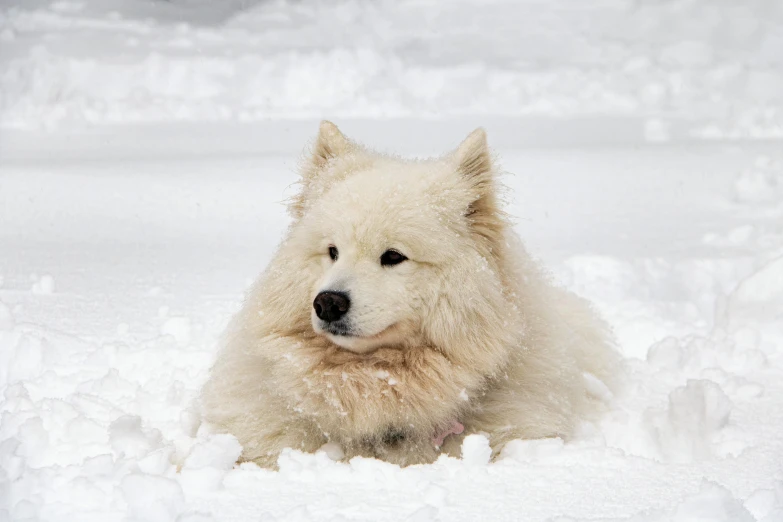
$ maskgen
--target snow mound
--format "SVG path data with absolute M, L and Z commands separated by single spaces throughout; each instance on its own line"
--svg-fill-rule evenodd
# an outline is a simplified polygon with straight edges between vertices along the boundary
M 125 415 L 113 421 L 110 425 L 108 430 L 109 438 L 109 443 L 115 455 L 121 458 L 141 458 L 146 456 L 161 445 L 161 433 L 157 430 L 153 430 L 147 431 L 142 429 L 142 421 L 139 416 Z
M 715 382 L 689 380 L 685 386 L 677 388 L 670 393 L 667 410 L 663 411 L 652 410 L 647 412 L 650 433 L 661 454 L 668 459 L 679 462 L 689 462 L 695 459 L 706 459 L 712 455 L 716 439 L 722 429 L 728 425 L 732 406 L 730 401 L 721 388 Z
M 736 198 L 738 202 L 746 204 L 765 204 L 783 202 L 783 164 L 763 155 L 757 159 L 753 168 L 744 170 L 737 178 L 735 182 Z
M 31 289 L 33 293 L 42 295 L 46 295 L 54 293 L 55 289 L 55 283 L 54 278 L 50 275 L 44 275 L 39 278 L 35 278 L 36 280 L 33 285 Z
M 415 6 L 406 3 L 308 2 L 111 2 L 86 0 L 79 2 L 32 2 L 5 8 L 0 25 L 4 49 L 0 82 L 0 126 L 52 128 L 65 125 L 163 121 L 246 121 L 273 118 L 318 118 L 322 116 L 364 118 L 479 115 L 570 117 L 599 116 L 636 119 L 651 141 L 666 141 L 671 127 L 687 123 L 699 137 L 783 137 L 783 66 L 779 51 L 783 37 L 783 12 L 771 2 L 730 5 L 704 0 L 641 3 L 629 0 L 576 7 L 569 1 L 476 4 L 468 1 Z
M 462 451 L 462 458 L 465 463 L 471 466 L 483 466 L 489 463 L 492 451 L 489 444 L 489 440 L 484 435 L 469 435 L 463 440 Z
M 768 262 L 738 284 L 735 290 L 729 295 L 722 322 L 729 331 L 733 332 L 735 337 L 739 336 L 745 344 L 753 344 L 764 354 L 774 355 L 778 352 L 780 340 L 783 336 L 783 257 L 777 257 Z
M 777 520 L 783 520 L 783 481 L 778 481 L 775 485 L 775 489 L 763 489 L 757 490 L 750 495 L 744 504 L 747 510 L 760 522 L 773 522 Z
M 729 314 L 739 314 L 746 312 L 748 308 L 755 308 L 754 312 L 761 312 L 761 321 L 779 319 L 783 313 L 783 256 L 772 260 L 740 283 L 730 297 Z

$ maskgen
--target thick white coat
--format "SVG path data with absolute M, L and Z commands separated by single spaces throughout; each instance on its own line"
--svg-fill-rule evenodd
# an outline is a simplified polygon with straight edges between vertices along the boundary
M 375 153 L 345 138 L 332 123 L 323 122 L 311 156 L 302 167 L 301 191 L 288 207 L 295 220 L 269 266 L 247 296 L 244 306 L 234 319 L 202 395 L 204 418 L 219 430 L 236 435 L 243 447 L 242 459 L 272 467 L 285 446 L 312 452 L 328 442 L 340 444 L 346 459 L 356 455 L 372 456 L 403 465 L 433 461 L 442 452 L 457 455 L 462 438 L 472 433 L 486 433 L 496 454 L 509 439 L 571 436 L 577 424 L 600 411 L 595 378 L 612 387 L 618 362 L 606 327 L 584 300 L 556 286 L 528 255 L 499 208 L 497 172 L 482 129 L 474 132 L 452 154 L 426 161 L 404 160 Z M 327 289 L 349 293 L 352 305 L 346 315 L 352 336 L 332 335 L 312 310 L 315 295 Z M 407 256 L 407 260 L 395 266 L 381 266 L 380 256 L 390 248 Z M 439 448 L 432 441 L 458 421 L 465 426 L 464 434 L 448 436 Z M 329 255 L 330 246 L 340 252 L 335 261 Z

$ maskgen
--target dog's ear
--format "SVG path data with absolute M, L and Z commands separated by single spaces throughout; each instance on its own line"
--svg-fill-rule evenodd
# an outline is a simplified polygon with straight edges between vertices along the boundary
M 492 174 L 492 157 L 488 146 L 486 133 L 483 128 L 477 128 L 459 145 L 455 153 L 458 164 L 458 171 L 468 182 L 476 188 L 480 189 L 491 182 Z
M 474 232 L 488 241 L 490 247 L 500 240 L 504 221 L 502 213 L 498 208 L 497 200 L 494 164 L 492 154 L 488 146 L 486 133 L 483 128 L 478 128 L 471 133 L 458 147 L 454 154 L 457 173 L 467 185 L 470 196 L 470 200 L 465 210 L 465 216 L 469 221 Z
M 457 172 L 468 186 L 474 200 L 470 204 L 466 214 L 471 215 L 484 209 L 482 208 L 494 194 L 494 177 L 492 156 L 487 143 L 486 133 L 483 128 L 478 128 L 471 133 L 458 147 L 455 153 L 455 157 L 457 165 Z
M 332 160 L 346 154 L 355 148 L 354 144 L 344 136 L 335 124 L 324 119 L 320 124 L 318 135 L 309 154 L 305 156 L 300 164 L 300 170 L 301 178 L 299 183 L 301 187 L 298 193 L 289 200 L 288 205 L 289 213 L 296 219 L 301 218 L 309 201 L 318 190 L 319 179 L 326 170 L 327 165 Z
M 318 136 L 314 145 L 311 160 L 312 164 L 316 171 L 322 168 L 332 159 L 340 156 L 346 153 L 351 148 L 351 143 L 342 133 L 335 124 L 324 119 L 320 124 Z

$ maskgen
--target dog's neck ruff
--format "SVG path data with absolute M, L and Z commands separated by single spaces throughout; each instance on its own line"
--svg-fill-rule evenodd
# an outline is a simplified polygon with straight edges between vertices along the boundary
M 436 448 L 440 448 L 447 437 L 451 435 L 458 435 L 464 432 L 464 425 L 457 420 L 453 420 L 451 424 L 445 429 L 434 437 L 433 437 L 432 441 Z

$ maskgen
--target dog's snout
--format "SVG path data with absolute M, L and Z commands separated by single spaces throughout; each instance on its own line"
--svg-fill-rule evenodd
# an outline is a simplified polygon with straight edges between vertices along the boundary
M 336 321 L 343 317 L 350 307 L 350 300 L 347 294 L 339 292 L 332 292 L 326 291 L 318 294 L 313 303 L 314 310 L 318 318 L 329 323 Z

